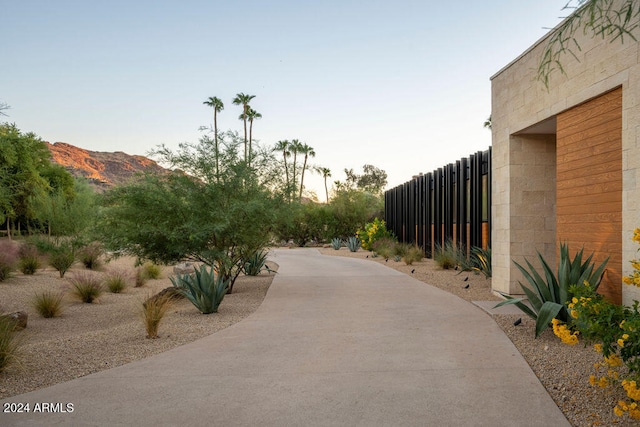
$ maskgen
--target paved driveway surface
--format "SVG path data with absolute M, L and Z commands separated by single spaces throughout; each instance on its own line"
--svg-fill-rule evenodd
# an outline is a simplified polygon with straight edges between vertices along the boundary
M 281 266 L 261 307 L 247 319 L 201 340 L 140 361 L 2 401 L 3 410 L 8 402 L 51 403 L 73 403 L 73 413 L 44 413 L 14 414 L 0 413 L 0 425 L 165 426 L 564 426 L 569 424 L 510 341 L 488 315 L 474 305 L 382 265 L 364 260 L 320 255 L 316 249 L 274 250 L 270 258 Z

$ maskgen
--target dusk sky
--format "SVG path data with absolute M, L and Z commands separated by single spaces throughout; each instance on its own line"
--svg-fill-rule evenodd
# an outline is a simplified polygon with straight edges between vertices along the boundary
M 280 139 L 298 139 L 316 149 L 314 164 L 332 169 L 332 180 L 344 180 L 344 167 L 361 171 L 363 164 L 372 164 L 388 172 L 389 188 L 491 145 L 491 132 L 482 127 L 491 112 L 490 77 L 535 43 L 568 12 L 562 10 L 567 0 L 498 0 L 457 2 L 400 0 L 396 1 L 174 1 L 63 1 L 0 0 L 0 100 L 11 107 L 0 120 L 15 123 L 20 130 L 35 133 L 48 142 L 62 141 L 93 151 L 118 151 L 144 155 L 160 143 L 176 149 L 180 142 L 197 142 L 200 126 L 213 123 L 212 110 L 201 103 L 211 96 L 222 98 L 226 108 L 219 115 L 218 128 L 242 131 L 241 108 L 230 101 L 239 92 L 256 96 L 250 105 L 264 117 L 254 123 L 254 137 L 263 145 L 273 146 Z M 321 176 L 312 175 L 305 179 L 324 201 Z

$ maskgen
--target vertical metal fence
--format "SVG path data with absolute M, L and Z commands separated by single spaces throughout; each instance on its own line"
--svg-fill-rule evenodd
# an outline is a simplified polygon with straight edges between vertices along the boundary
M 468 251 L 472 247 L 490 248 L 491 244 L 490 230 L 491 206 L 491 147 L 486 151 L 481 151 L 426 174 L 422 174 L 405 183 L 385 192 L 385 219 L 389 230 L 393 231 L 399 241 L 416 245 L 423 248 L 427 256 L 431 256 L 437 243 L 442 245 L 450 239 L 457 246 L 461 245 Z

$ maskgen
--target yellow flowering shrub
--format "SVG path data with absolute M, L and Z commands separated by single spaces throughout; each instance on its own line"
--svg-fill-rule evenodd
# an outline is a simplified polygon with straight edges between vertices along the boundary
M 370 251 L 373 249 L 373 245 L 376 241 L 384 238 L 388 238 L 392 237 L 392 233 L 387 230 L 385 221 L 375 218 L 374 221 L 366 224 L 363 229 L 359 229 L 356 233 L 356 235 L 361 242 L 361 247 L 366 250 Z

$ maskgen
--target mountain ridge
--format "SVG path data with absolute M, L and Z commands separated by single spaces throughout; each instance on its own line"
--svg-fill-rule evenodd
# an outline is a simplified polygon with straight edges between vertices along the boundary
M 46 142 L 48 148 L 51 153 L 51 158 L 53 162 L 62 166 L 74 176 L 86 178 L 94 188 L 103 191 L 111 187 L 123 184 L 139 172 L 148 172 L 165 173 L 169 171 L 145 156 L 128 154 L 121 151 L 111 152 L 104 152 L 87 150 L 64 142 L 58 142 L 52 143 Z

